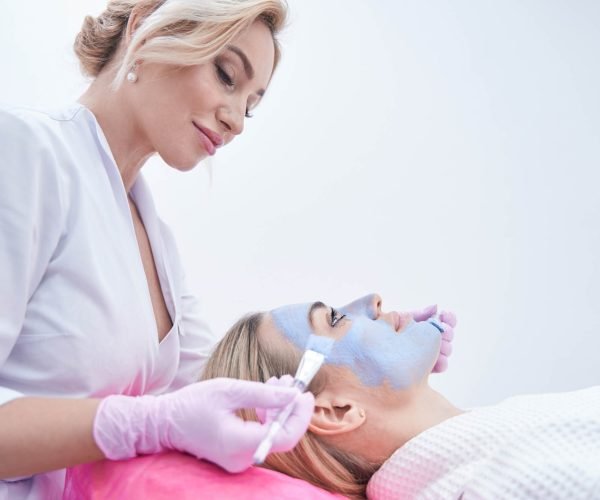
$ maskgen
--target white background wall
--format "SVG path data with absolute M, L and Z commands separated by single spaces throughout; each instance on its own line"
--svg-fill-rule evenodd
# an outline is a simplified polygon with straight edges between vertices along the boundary
M 286 54 L 264 102 L 242 136 L 213 160 L 211 180 L 204 165 L 187 174 L 177 174 L 157 160 L 146 168 L 161 212 L 176 232 L 192 286 L 202 296 L 210 323 L 220 333 L 243 312 L 318 299 L 339 305 L 367 292 L 379 291 L 389 308 L 414 308 L 436 302 L 455 311 L 459 318 L 450 370 L 432 382 L 459 405 L 485 404 L 519 392 L 567 390 L 600 383 L 600 173 L 600 66 L 600 3 L 595 0 L 464 0 L 444 1 L 290 0 L 291 24 L 283 39 Z M 0 104 L 50 107 L 76 99 L 85 86 L 70 46 L 85 14 L 103 10 L 103 0 L 56 0 L 52 2 L 0 1 Z

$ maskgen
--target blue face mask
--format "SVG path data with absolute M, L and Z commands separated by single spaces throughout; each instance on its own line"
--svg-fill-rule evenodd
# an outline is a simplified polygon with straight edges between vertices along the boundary
M 327 364 L 350 368 L 366 387 L 380 386 L 386 381 L 396 390 L 406 389 L 425 378 L 430 372 L 439 354 L 441 339 L 440 327 L 429 321 L 411 323 L 399 334 L 383 319 L 377 320 L 373 297 L 369 295 L 338 309 L 352 322 L 350 328 L 344 336 L 335 343 L 325 362 Z M 299 304 L 280 307 L 270 312 L 278 329 L 300 350 L 304 350 L 309 335 L 314 333 L 308 320 L 309 311 L 312 304 Z

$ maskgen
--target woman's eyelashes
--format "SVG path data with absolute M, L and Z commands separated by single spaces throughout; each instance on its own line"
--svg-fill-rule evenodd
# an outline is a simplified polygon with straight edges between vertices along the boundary
M 235 87 L 235 82 L 232 76 L 230 76 L 227 72 L 219 63 L 215 63 L 216 71 L 219 79 L 229 90 L 233 90 Z M 251 118 L 254 116 L 247 107 L 245 113 L 245 118 Z
M 220 64 L 216 63 L 215 62 L 215 66 L 218 77 L 221 82 L 226 86 L 231 89 L 235 88 L 235 83 L 233 79 L 223 68 Z
M 341 313 L 333 308 L 331 308 L 330 319 L 330 323 L 332 327 L 335 327 L 342 319 L 346 317 L 346 315 Z

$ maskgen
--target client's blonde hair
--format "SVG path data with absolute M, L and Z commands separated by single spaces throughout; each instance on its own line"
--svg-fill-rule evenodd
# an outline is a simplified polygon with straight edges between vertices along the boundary
M 125 34 L 131 13 L 135 8 L 140 16 L 139 22 L 116 73 L 114 85 L 119 85 L 136 60 L 180 66 L 187 66 L 206 63 L 225 49 L 237 35 L 258 20 L 268 27 L 273 37 L 275 48 L 275 68 L 280 58 L 280 46 L 276 36 L 284 26 L 287 13 L 286 0 L 109 0 L 105 11 L 97 17 L 87 16 L 74 44 L 74 49 L 79 59 L 82 70 L 87 76 L 96 77 L 112 61 Z
M 285 453 L 274 453 L 269 455 L 265 463 L 265 467 L 305 480 L 329 491 L 343 494 L 350 498 L 364 498 L 368 480 L 381 465 L 372 463 L 359 456 L 341 450 L 328 443 L 319 436 L 308 431 L 292 451 Z M 260 338 L 259 329 L 263 317 L 263 313 L 256 313 L 242 318 L 228 331 L 209 359 L 202 377 L 203 380 L 219 377 L 225 377 L 264 382 L 273 376 L 280 377 L 286 374 L 292 374 L 296 371 L 301 355 L 291 344 L 283 347 L 278 342 L 277 349 Z M 308 388 L 316 396 L 323 390 L 327 382 L 326 370 L 322 369 Z M 247 420 L 257 420 L 254 411 L 242 410 L 240 415 Z

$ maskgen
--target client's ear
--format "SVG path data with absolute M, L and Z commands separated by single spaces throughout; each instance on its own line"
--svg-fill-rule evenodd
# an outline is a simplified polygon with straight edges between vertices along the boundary
M 364 409 L 358 406 L 355 401 L 321 393 L 315 400 L 315 409 L 309 426 L 309 430 L 318 435 L 332 435 L 341 434 L 355 430 L 365 422 L 366 416 Z

